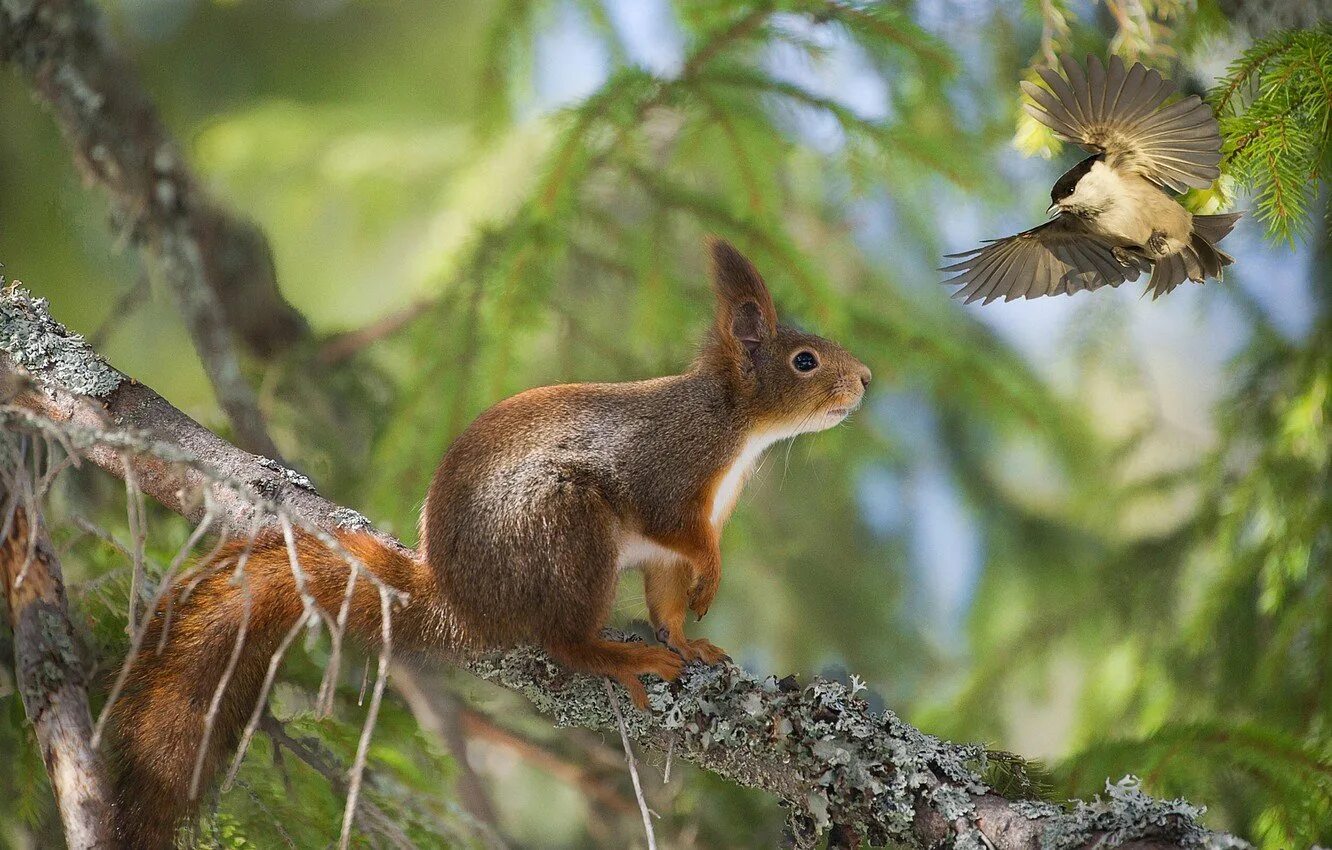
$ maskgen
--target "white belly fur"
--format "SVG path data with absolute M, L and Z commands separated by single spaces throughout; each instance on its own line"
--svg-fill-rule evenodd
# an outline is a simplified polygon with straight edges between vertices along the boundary
M 647 564 L 669 562 L 682 557 L 679 553 L 652 540 L 636 532 L 627 531 L 621 533 L 617 561 L 617 570 L 621 572 L 641 568 Z
M 774 443 L 808 430 L 816 430 L 819 426 L 805 422 L 803 427 L 792 426 L 756 434 L 747 438 L 738 455 L 723 475 L 713 495 L 709 518 L 714 527 L 719 529 L 729 516 L 745 483 L 762 453 Z M 635 531 L 625 529 L 620 533 L 617 569 L 621 571 L 636 569 L 648 564 L 667 562 L 684 557 L 679 552 L 664 546 Z
M 762 453 L 775 442 L 811 430 L 817 430 L 820 426 L 811 427 L 807 421 L 803 427 L 791 426 L 752 435 L 747 438 L 739 454 L 724 474 L 714 493 L 710 514 L 710 521 L 715 528 L 720 528 L 729 516 L 743 487 Z

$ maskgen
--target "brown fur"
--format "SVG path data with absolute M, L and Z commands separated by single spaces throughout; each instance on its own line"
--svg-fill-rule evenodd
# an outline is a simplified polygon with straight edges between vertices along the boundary
M 393 618 L 394 648 L 432 652 L 538 643 L 570 669 L 614 677 L 641 707 L 647 705 L 642 673 L 673 680 L 686 660 L 719 661 L 725 654 L 709 641 L 685 637 L 685 613 L 706 614 L 720 583 L 720 527 L 732 505 L 713 510 L 714 495 L 750 439 L 762 433 L 791 434 L 828 428 L 859 403 L 870 371 L 833 342 L 780 325 L 763 279 L 747 260 L 724 241 L 710 243 L 717 307 L 713 329 L 693 367 L 683 375 L 623 384 L 571 384 L 530 390 L 489 408 L 457 438 L 437 468 L 422 512 L 420 556 L 413 558 L 362 534 L 341 539 L 378 577 L 410 594 L 410 602 Z M 241 586 L 230 579 L 242 546 L 233 544 L 173 590 L 167 640 L 157 653 L 166 605 L 156 616 L 113 715 L 118 837 L 129 848 L 168 847 L 175 827 L 195 809 L 187 794 L 206 713 L 240 627 L 246 592 L 252 603 L 245 649 L 224 698 L 205 759 L 204 786 L 234 746 L 259 694 L 270 656 L 302 611 L 281 535 L 261 538 L 251 552 Z M 630 540 L 657 547 L 642 565 L 650 618 L 665 646 L 619 643 L 601 639 Z M 314 539 L 301 535 L 296 542 L 311 592 L 324 610 L 336 615 L 346 586 L 347 565 Z M 349 632 L 372 648 L 379 641 L 379 597 L 367 581 L 357 582 Z M 819 368 L 800 374 L 791 361 L 802 350 L 817 355 Z

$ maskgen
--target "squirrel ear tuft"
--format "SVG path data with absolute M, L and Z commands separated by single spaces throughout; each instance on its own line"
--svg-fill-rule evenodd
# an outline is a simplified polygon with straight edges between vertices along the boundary
M 730 335 L 751 352 L 764 340 L 772 336 L 777 329 L 777 315 L 771 297 L 761 275 L 749 260 L 727 241 L 717 237 L 709 237 L 708 246 L 711 257 L 712 284 L 718 301 L 717 312 L 719 330 Z

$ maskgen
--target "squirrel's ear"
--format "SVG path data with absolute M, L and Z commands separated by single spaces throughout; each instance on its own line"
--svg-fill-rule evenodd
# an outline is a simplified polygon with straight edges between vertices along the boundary
M 723 239 L 710 236 L 708 243 L 711 259 L 712 283 L 717 299 L 717 323 L 719 332 L 735 340 L 750 352 L 775 333 L 777 326 L 776 312 L 769 292 L 759 272 L 737 249 Z

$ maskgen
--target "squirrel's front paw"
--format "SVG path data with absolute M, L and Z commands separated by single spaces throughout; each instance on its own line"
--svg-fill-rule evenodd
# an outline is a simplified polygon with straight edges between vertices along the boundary
M 700 578 L 690 593 L 689 602 L 689 608 L 695 614 L 697 619 L 701 620 L 710 608 L 719 587 L 719 577 L 705 576 Z

